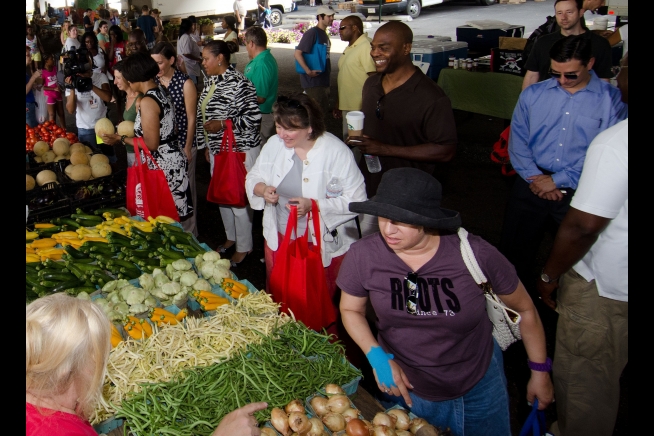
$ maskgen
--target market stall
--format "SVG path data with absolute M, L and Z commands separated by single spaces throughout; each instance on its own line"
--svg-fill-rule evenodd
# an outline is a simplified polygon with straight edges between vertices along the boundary
M 76 135 L 47 122 L 34 129 L 26 128 L 26 197 L 29 210 L 26 232 L 26 303 L 59 292 L 91 301 L 103 310 L 112 323 L 112 345 L 101 399 L 89 420 L 99 434 L 122 434 L 126 430 L 135 435 L 158 434 L 210 435 L 226 414 L 248 403 L 266 401 L 269 407 L 254 414 L 265 434 L 289 435 L 288 429 L 304 434 L 312 427 L 315 435 L 344 434 L 349 422 L 363 426 L 390 422 L 392 415 L 376 416 L 384 408 L 358 385 L 363 374 L 347 360 L 343 345 L 331 336 L 312 330 L 280 310 L 280 304 L 229 269 L 232 263 L 184 230 L 180 223 L 166 216 L 146 217 L 131 216 L 125 207 L 125 170 L 116 170 L 99 150 L 78 142 Z M 401 424 L 408 432 L 410 420 L 407 413 Z
M 230 269 L 229 261 L 182 229 L 180 224 L 164 216 L 145 219 L 131 216 L 122 208 L 98 208 L 34 223 L 26 231 L 26 301 L 59 292 L 90 300 L 102 308 L 112 322 L 112 346 L 102 398 L 90 421 L 99 433 L 110 433 L 126 427 L 136 435 L 155 434 L 162 429 L 187 435 L 209 435 L 227 413 L 248 403 L 266 401 L 270 407 L 255 414 L 261 426 L 269 428 L 270 434 L 288 434 L 284 429 L 324 425 L 338 435 L 352 419 L 374 421 L 391 418 L 375 416 L 382 409 L 359 385 L 362 373 L 347 361 L 342 345 L 331 337 L 312 330 L 279 310 L 279 305 L 245 279 L 239 279 Z

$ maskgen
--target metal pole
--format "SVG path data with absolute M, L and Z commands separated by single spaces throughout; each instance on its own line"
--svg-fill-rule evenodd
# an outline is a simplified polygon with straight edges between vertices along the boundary
M 382 6 L 383 0 L 379 0 L 379 8 L 378 23 L 381 23 L 382 10 Z

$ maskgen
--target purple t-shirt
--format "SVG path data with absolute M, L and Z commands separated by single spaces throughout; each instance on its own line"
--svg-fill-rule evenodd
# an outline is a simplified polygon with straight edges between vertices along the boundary
M 490 363 L 493 350 L 492 325 L 486 312 L 486 301 L 481 290 L 474 281 L 462 259 L 458 234 L 443 235 L 435 256 L 417 271 L 420 294 L 419 306 L 420 316 L 406 313 L 405 302 L 409 292 L 404 289 L 403 282 L 410 269 L 388 246 L 380 234 L 374 233 L 352 244 L 343 262 L 336 283 L 344 292 L 357 297 L 369 297 L 377 316 L 378 342 L 387 353 L 392 353 L 414 387 L 414 393 L 425 400 L 440 401 L 456 398 L 465 394 L 483 377 Z M 517 288 L 519 280 L 512 264 L 493 246 L 477 236 L 469 234 L 469 240 L 479 265 L 497 294 L 510 294 Z

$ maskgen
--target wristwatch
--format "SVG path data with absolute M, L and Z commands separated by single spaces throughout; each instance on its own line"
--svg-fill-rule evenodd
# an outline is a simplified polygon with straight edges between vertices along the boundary
M 552 361 L 548 356 L 545 363 L 536 363 L 529 360 L 528 361 L 528 365 L 531 370 L 543 372 L 550 372 L 552 369 Z
M 126 145 L 125 141 L 125 137 L 126 139 L 127 135 L 122 135 L 120 140 L 123 145 Z
M 544 283 L 548 283 L 557 282 L 558 280 L 558 278 L 552 278 L 542 270 L 541 273 L 540 278 Z

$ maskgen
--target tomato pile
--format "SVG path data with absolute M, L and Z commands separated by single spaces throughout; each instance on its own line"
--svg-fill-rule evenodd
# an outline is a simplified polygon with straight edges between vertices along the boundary
M 40 124 L 33 128 L 30 128 L 28 124 L 26 124 L 26 152 L 32 151 L 36 142 L 40 141 L 44 141 L 48 143 L 51 148 L 54 141 L 58 138 L 67 138 L 72 143 L 79 142 L 76 134 L 72 132 L 66 132 L 65 129 L 57 125 L 51 121 L 45 121 L 44 123 Z

